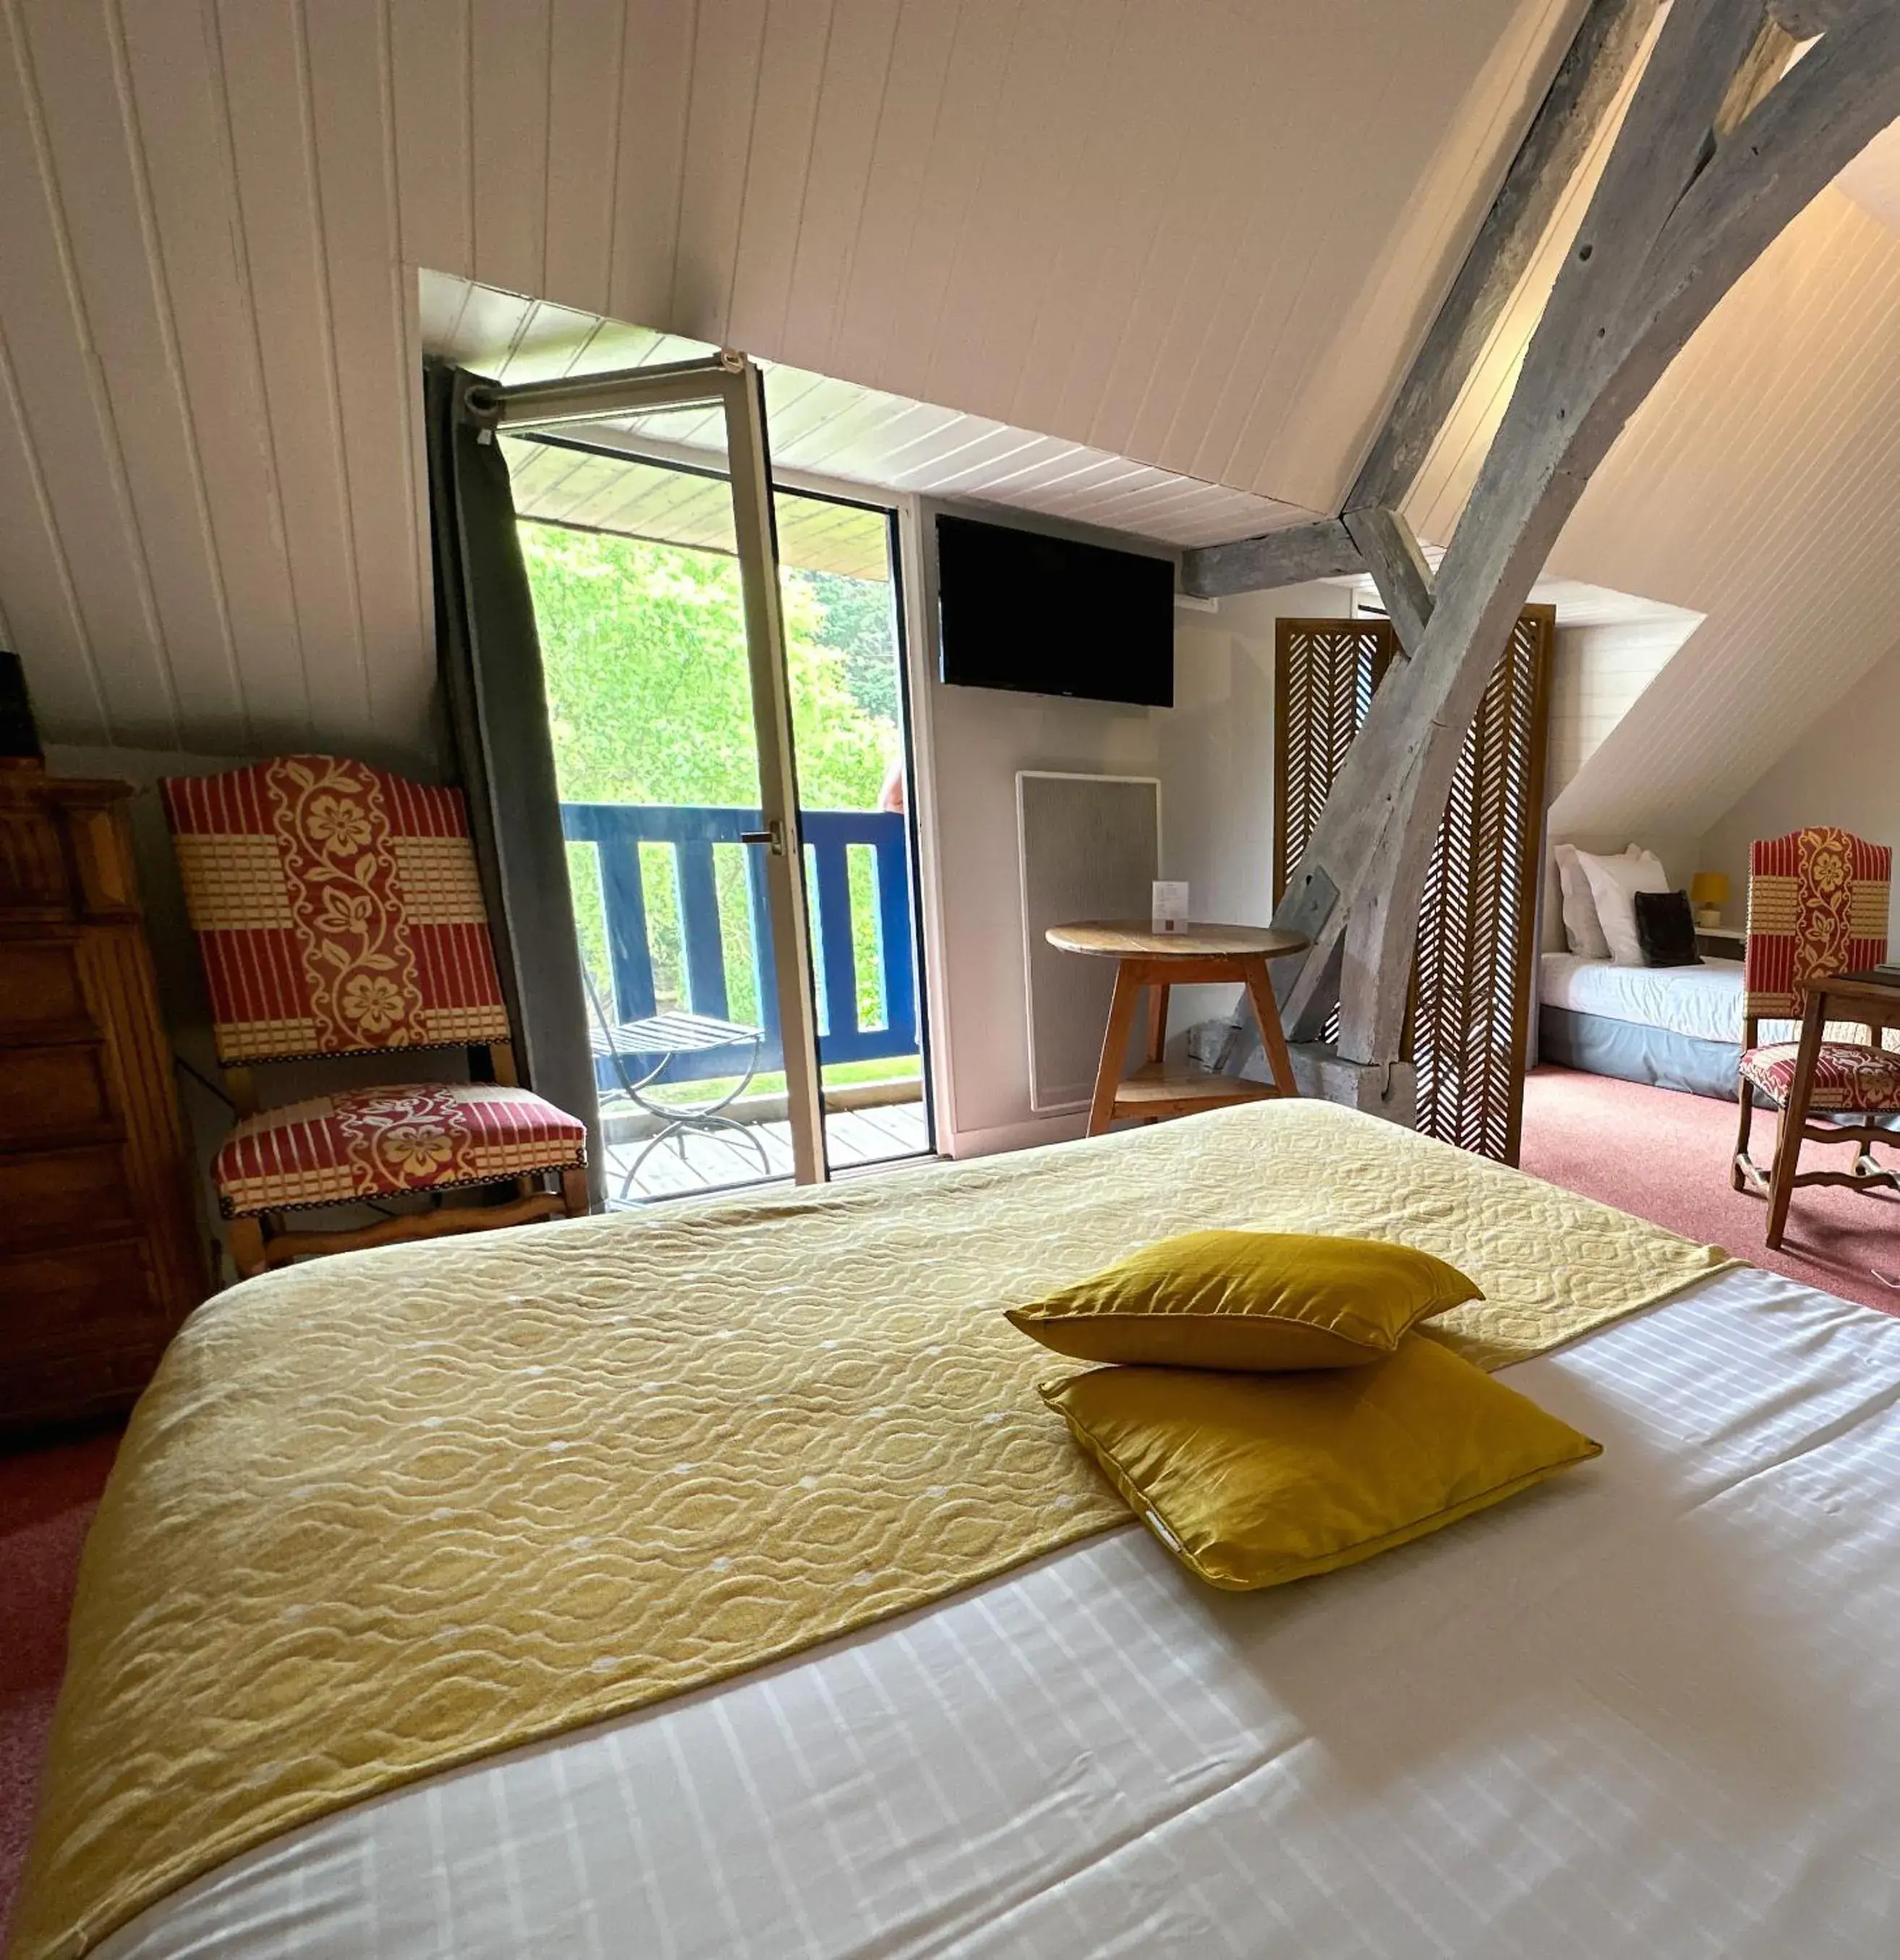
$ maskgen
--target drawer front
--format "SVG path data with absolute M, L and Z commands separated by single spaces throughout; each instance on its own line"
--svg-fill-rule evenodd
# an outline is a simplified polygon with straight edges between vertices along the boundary
M 103 1048 L 89 1043 L 57 1046 L 16 1047 L 0 1052 L 0 1150 L 110 1131 L 114 1126 Z
M 44 797 L 0 784 L 0 914 L 18 911 L 30 915 L 65 912 L 72 903 L 69 880 L 57 822 Z
M 135 1223 L 122 1153 L 116 1144 L 107 1144 L 37 1154 L 0 1157 L 0 1249 L 57 1243 L 132 1228 Z
M 74 1030 L 90 1030 L 92 1024 L 79 970 L 76 940 L 0 940 L 0 1036 L 8 1045 L 67 1036 Z
M 58 1250 L 0 1256 L 0 1353 L 8 1366 L 33 1357 L 43 1358 L 154 1341 L 161 1323 L 142 1239 L 126 1237 Z
M 150 1379 L 163 1350 L 161 1344 L 150 1338 L 129 1347 L 103 1348 L 83 1354 L 43 1355 L 9 1362 L 0 1369 L 0 1437 L 31 1440 L 47 1426 L 128 1410 Z

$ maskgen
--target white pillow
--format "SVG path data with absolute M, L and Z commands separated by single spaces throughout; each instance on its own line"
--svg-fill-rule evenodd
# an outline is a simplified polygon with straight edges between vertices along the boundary
M 1595 961 L 1608 959 L 1610 956 L 1587 877 L 1578 862 L 1578 851 L 1570 844 L 1558 844 L 1554 848 L 1561 886 L 1562 922 L 1568 952 Z
M 1663 892 L 1672 889 L 1661 863 L 1653 853 L 1645 851 L 1620 858 L 1599 857 L 1580 851 L 1576 854 L 1587 878 L 1611 959 L 1619 966 L 1640 967 L 1644 964 L 1634 918 L 1633 899 L 1637 892 Z

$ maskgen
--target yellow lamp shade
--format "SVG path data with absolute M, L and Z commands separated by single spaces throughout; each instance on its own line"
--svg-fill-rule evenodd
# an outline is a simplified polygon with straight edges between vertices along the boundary
M 1700 871 L 1695 873 L 1692 879 L 1690 894 L 1692 904 L 1698 908 L 1707 907 L 1719 908 L 1727 902 L 1729 895 L 1729 881 L 1726 874 L 1718 872 Z

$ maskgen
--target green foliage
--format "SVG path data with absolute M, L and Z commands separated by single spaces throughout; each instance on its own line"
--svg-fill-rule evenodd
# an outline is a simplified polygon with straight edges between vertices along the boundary
M 568 801 L 755 807 L 759 797 L 741 593 L 736 561 L 714 553 L 524 522 L 518 528 L 536 610 L 560 794 Z M 794 571 L 784 574 L 782 597 L 801 803 L 807 809 L 873 809 L 889 765 L 899 753 L 896 657 L 888 584 Z M 751 964 L 743 851 L 737 846 L 714 851 L 730 1013 L 739 1020 L 756 1020 L 759 1007 Z M 662 1007 L 683 998 L 681 936 L 670 851 L 646 846 L 641 854 L 657 994 Z M 609 970 L 597 862 L 590 847 L 569 847 L 582 953 L 606 998 Z M 862 1016 L 868 1021 L 877 1001 L 875 921 L 868 896 L 854 892 L 853 922 Z
M 835 574 L 806 572 L 793 575 L 802 579 L 823 609 L 823 639 L 843 654 L 845 682 L 855 699 L 866 713 L 896 727 L 899 719 L 898 670 L 893 612 L 893 590 L 888 581 L 863 580 Z

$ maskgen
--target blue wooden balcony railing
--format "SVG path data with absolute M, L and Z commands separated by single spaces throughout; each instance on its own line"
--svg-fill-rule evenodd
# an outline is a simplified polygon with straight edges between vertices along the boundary
M 740 845 L 741 833 L 762 827 L 757 809 L 563 803 L 563 830 L 570 844 L 592 845 L 597 851 L 614 1013 L 624 1023 L 653 1015 L 660 1007 L 641 845 L 667 846 L 670 856 L 685 1007 L 724 1020 L 734 1016 L 714 853 L 716 845 L 737 845 L 744 851 L 746 944 L 762 1039 L 757 1064 L 763 1071 L 780 1067 L 783 1056 L 772 964 L 772 941 L 762 849 Z M 903 815 L 886 812 L 802 811 L 813 943 L 820 1064 L 913 1055 L 918 1052 L 907 840 Z M 872 852 L 871 934 L 879 1011 L 867 1026 L 859 1020 L 860 978 L 848 854 L 854 845 Z M 749 1042 L 678 1055 L 666 1071 L 667 1080 L 715 1078 L 743 1070 L 751 1055 Z M 596 1064 L 603 1088 L 614 1086 L 611 1062 Z M 660 1058 L 632 1057 L 648 1068 Z

